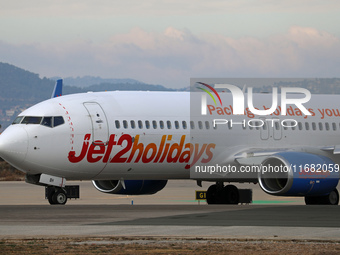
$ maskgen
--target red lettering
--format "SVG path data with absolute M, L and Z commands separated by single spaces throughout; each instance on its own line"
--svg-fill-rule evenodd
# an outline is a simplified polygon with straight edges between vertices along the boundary
M 68 157 L 69 161 L 72 163 L 77 163 L 84 159 L 85 156 L 87 152 L 89 146 L 89 142 L 91 135 L 92 134 L 86 134 L 84 137 L 83 147 L 82 148 L 81 152 L 79 156 L 75 156 L 75 151 L 70 151 Z
M 225 107 L 224 106 L 224 111 L 226 114 L 227 115 L 232 115 L 232 113 L 230 109 L 231 108 Z
M 208 144 L 203 144 L 201 149 L 199 151 L 199 144 L 196 143 L 195 145 L 194 158 L 191 164 L 186 165 L 185 169 L 186 168 L 187 169 L 194 165 L 199 159 L 202 155 L 205 150 L 205 149 L 207 145 Z
M 161 141 L 159 148 L 159 150 L 156 157 L 154 161 L 156 163 L 159 159 L 162 153 L 166 137 L 166 135 L 163 135 Z
M 217 107 L 217 114 L 220 115 L 224 115 L 223 109 L 221 107 Z
M 287 108 L 287 114 L 290 116 L 295 116 L 294 110 L 293 110 L 292 106 L 291 106 Z
M 168 153 L 169 148 L 170 144 L 168 142 L 165 146 L 164 152 L 159 162 L 160 163 L 162 163 L 165 159 Z M 169 135 L 167 139 L 169 141 L 171 141 L 172 137 L 172 135 Z
M 215 144 L 209 144 L 207 147 L 205 152 L 208 157 L 207 158 L 203 158 L 201 162 L 203 163 L 207 163 L 212 159 L 213 155 L 213 152 L 212 154 L 211 149 L 214 149 L 215 148 Z
M 121 157 L 130 150 L 132 146 L 132 139 L 130 135 L 126 134 L 123 134 L 119 139 L 117 145 L 122 145 L 123 143 L 123 141 L 125 141 L 127 142 L 125 147 L 114 156 L 110 162 L 111 163 L 123 163 L 128 159 L 125 157 Z
M 180 143 L 181 144 L 175 143 L 170 147 L 169 153 L 167 158 L 167 162 L 170 163 L 172 163 L 177 162 L 181 154 L 183 147 L 185 138 L 184 134 L 181 138 Z M 175 155 L 173 155 L 175 150 L 177 151 Z
M 215 107 L 212 105 L 207 105 L 207 107 L 209 111 L 210 115 L 212 115 L 212 112 L 215 111 Z
M 301 110 L 297 108 L 295 108 L 295 112 L 296 116 L 303 116 L 303 114 Z
M 112 151 L 113 146 L 116 145 L 115 136 L 115 134 L 111 135 L 110 136 L 107 149 L 104 157 L 103 160 L 104 163 L 107 163 L 109 159 L 110 155 Z
M 115 139 L 116 135 L 114 134 L 110 135 L 107 146 L 106 147 L 102 141 L 98 140 L 91 144 L 90 142 L 91 134 L 85 134 L 83 143 L 80 154 L 77 157 L 72 149 L 69 153 L 68 158 L 71 163 L 77 163 L 81 161 L 86 157 L 86 160 L 90 163 L 95 163 L 101 160 L 104 164 L 110 161 L 110 163 L 131 163 L 134 158 L 134 163 L 139 163 L 141 159 L 143 163 L 155 162 L 153 163 L 161 163 L 165 161 L 169 163 L 187 163 L 184 169 L 188 169 L 193 165 L 197 163 L 201 158 L 201 163 L 208 163 L 213 157 L 212 149 L 215 149 L 215 144 L 203 144 L 201 148 L 199 143 L 194 144 L 188 143 L 184 145 L 186 136 L 182 135 L 179 143 L 175 143 L 171 144 L 172 135 L 163 135 L 159 147 L 154 143 L 150 143 L 145 146 L 142 142 L 139 142 L 140 135 L 136 135 L 133 143 L 132 141 L 132 137 L 127 134 L 121 135 L 116 143 Z M 110 160 L 110 156 L 113 150 L 113 146 L 120 146 L 121 148 Z M 205 157 L 201 157 L 205 151 Z M 193 163 L 189 164 L 189 163 L 191 158 Z
M 104 143 L 102 146 L 98 145 L 91 144 L 87 154 L 87 161 L 90 163 L 94 163 L 99 161 L 103 156 L 98 156 L 94 158 L 93 155 L 99 154 L 100 155 L 104 154 L 105 152 L 105 148 Z M 95 141 L 96 144 L 100 143 L 102 141 Z M 99 147 L 99 149 L 96 149 L 96 147 Z
M 194 146 L 190 143 L 189 143 L 185 145 L 185 149 L 189 148 L 189 150 L 188 151 L 184 151 L 181 155 L 179 159 L 179 162 L 182 163 L 188 163 L 193 152 L 194 148 Z
M 142 158 L 142 162 L 144 163 L 148 163 L 152 161 L 155 156 L 157 151 L 157 147 L 156 144 L 152 143 L 151 143 L 147 145 L 143 154 Z M 149 152 L 152 148 L 152 152 L 150 156 L 148 157 Z
M 139 139 L 139 135 L 136 135 L 135 138 L 132 149 L 132 151 L 131 151 L 129 159 L 128 158 L 127 163 L 131 162 L 132 158 L 133 158 L 136 151 L 139 150 L 139 153 L 135 161 L 136 162 L 138 162 L 140 159 L 143 153 L 144 147 L 143 143 L 138 143 Z

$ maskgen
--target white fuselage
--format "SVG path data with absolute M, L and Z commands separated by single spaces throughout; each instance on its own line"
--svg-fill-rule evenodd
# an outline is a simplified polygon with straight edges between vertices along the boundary
M 43 173 L 68 179 L 94 180 L 127 179 L 183 179 L 190 178 L 190 169 L 196 164 L 240 165 L 235 159 L 244 152 L 262 152 L 284 149 L 307 152 L 327 156 L 333 159 L 335 163 L 339 163 L 339 158 L 335 153 L 337 145 L 340 145 L 340 131 L 339 96 L 323 95 L 313 95 L 312 100 L 305 106 L 315 115 L 306 117 L 298 112 L 294 106 L 288 111 L 288 116 L 281 116 L 277 110 L 272 116 L 232 115 L 229 105 L 210 111 L 204 118 L 196 111 L 190 109 L 190 93 L 184 92 L 100 92 L 63 96 L 47 100 L 28 109 L 20 114 L 24 118 L 28 116 L 45 118 L 62 117 L 65 123 L 53 127 L 41 123 L 14 124 L 7 128 L 0 137 L 0 156 L 19 169 L 30 174 Z M 259 94 L 255 98 L 258 107 L 271 107 L 271 95 Z M 281 120 L 295 119 L 299 124 L 294 128 L 281 126 Z M 267 125 L 260 128 L 252 128 L 256 121 L 247 122 L 254 119 L 262 119 Z M 220 124 L 213 128 L 213 123 L 216 119 L 227 120 L 229 124 Z M 247 175 L 244 181 L 255 181 L 257 175 Z M 223 94 L 224 101 L 232 102 L 230 94 Z M 233 180 L 232 176 L 226 176 L 224 181 Z M 279 125 L 267 120 L 279 120 Z M 231 119 L 234 124 L 230 127 Z

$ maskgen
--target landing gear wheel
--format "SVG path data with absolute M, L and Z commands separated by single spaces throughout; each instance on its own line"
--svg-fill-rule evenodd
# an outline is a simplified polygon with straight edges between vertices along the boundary
M 328 203 L 326 204 L 333 205 L 338 205 L 339 203 L 339 193 L 336 188 L 335 190 L 334 188 L 334 190 L 330 192 L 331 193 L 326 196 L 327 197 L 327 201 Z
M 209 187 L 207 191 L 206 200 L 208 204 L 217 204 L 217 195 L 218 197 L 217 185 L 215 184 Z
M 207 198 L 206 200 L 208 204 L 238 204 L 239 202 L 239 192 L 237 187 L 233 185 L 228 185 L 226 186 L 214 184 L 209 187 L 207 191 Z
M 48 197 L 48 200 L 51 205 L 54 205 L 55 203 L 53 199 L 53 194 L 54 196 L 55 192 L 51 192 Z
M 67 197 L 66 192 L 63 191 L 63 190 L 59 190 L 57 191 L 53 194 L 52 199 L 54 203 L 55 204 L 62 205 L 66 204 L 67 200 Z
M 223 188 L 224 197 L 223 195 L 224 204 L 238 204 L 239 202 L 239 192 L 237 187 L 233 185 L 228 185 Z
M 312 196 L 305 196 L 305 200 L 304 198 L 305 202 L 305 204 L 308 205 L 315 205 L 316 203 L 316 197 Z
M 329 195 L 321 196 L 307 196 L 305 197 L 305 201 L 306 205 L 338 205 L 339 203 L 339 192 L 336 190 L 338 189 L 335 189 L 328 194 Z

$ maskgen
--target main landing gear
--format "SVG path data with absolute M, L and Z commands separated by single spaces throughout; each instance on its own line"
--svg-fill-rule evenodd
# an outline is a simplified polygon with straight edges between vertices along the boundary
M 339 192 L 336 190 L 338 189 L 335 189 L 328 194 L 329 195 L 321 196 L 307 196 L 305 197 L 305 201 L 306 205 L 338 205 L 339 203 Z
M 68 199 L 66 190 L 62 189 L 64 188 L 54 187 L 49 187 L 49 189 L 46 195 L 48 200 L 51 205 L 62 205 L 66 204 L 67 200 Z
M 216 184 L 212 185 L 208 188 L 206 196 L 206 200 L 208 204 L 238 204 L 240 200 L 239 197 L 240 199 L 239 191 L 237 187 L 233 185 L 228 185 L 224 186 L 223 182 L 217 182 Z

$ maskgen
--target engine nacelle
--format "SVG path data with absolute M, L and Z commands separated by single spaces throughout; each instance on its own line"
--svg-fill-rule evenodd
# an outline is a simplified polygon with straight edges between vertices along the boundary
M 336 188 L 339 180 L 339 167 L 332 160 L 327 157 L 308 153 L 298 152 L 282 152 L 273 155 L 266 159 L 262 163 L 262 170 L 259 174 L 259 183 L 262 189 L 267 193 L 271 195 L 284 196 L 316 196 L 327 195 Z
M 95 188 L 100 191 L 104 193 L 114 194 L 135 195 L 145 195 L 154 194 L 163 189 L 167 185 L 167 180 L 124 180 L 125 190 L 122 181 L 118 180 L 93 180 L 92 182 Z

